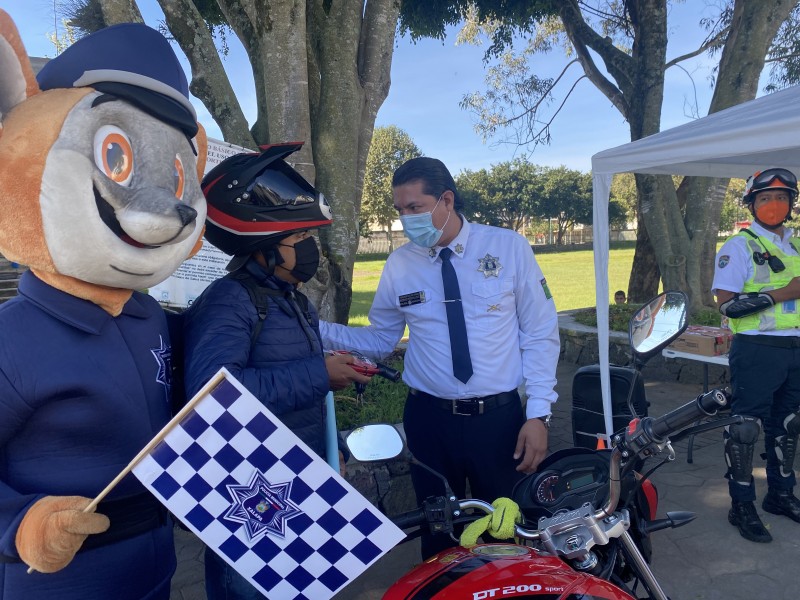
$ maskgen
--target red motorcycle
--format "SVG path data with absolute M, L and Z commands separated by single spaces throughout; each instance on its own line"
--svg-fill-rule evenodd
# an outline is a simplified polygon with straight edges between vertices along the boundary
M 738 421 L 738 416 L 708 421 L 729 403 L 726 392 L 715 389 L 660 417 L 637 418 L 613 437 L 610 451 L 575 448 L 555 452 L 539 465 L 538 471 L 523 478 L 514 489 L 511 499 L 518 505 L 522 518 L 514 527 L 515 543 L 481 544 L 467 548 L 459 546 L 439 553 L 404 575 L 384 594 L 384 600 L 427 600 L 524 598 L 578 600 L 631 600 L 638 598 L 669 600 L 649 566 L 651 551 L 649 535 L 658 530 L 682 526 L 696 518 L 691 512 L 671 512 L 657 519 L 657 492 L 648 478 L 656 468 L 675 457 L 670 441 Z M 686 296 L 680 292 L 666 292 L 649 303 L 630 320 L 631 347 L 640 360 L 658 352 L 684 331 L 686 324 Z M 493 513 L 496 507 L 479 499 L 455 499 L 443 477 L 444 496 L 428 498 L 422 507 L 392 519 L 411 536 L 425 529 L 433 533 L 452 534 L 454 527 Z M 357 460 L 384 460 L 400 454 L 404 444 L 394 428 L 385 424 L 358 428 L 348 436 L 348 444 Z M 648 460 L 657 457 L 664 460 L 642 475 Z M 431 469 L 411 459 L 420 468 Z

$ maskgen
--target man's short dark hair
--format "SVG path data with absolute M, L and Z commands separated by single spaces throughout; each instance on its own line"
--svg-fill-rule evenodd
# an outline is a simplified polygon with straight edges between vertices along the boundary
M 443 162 L 437 159 L 428 157 L 418 157 L 407 161 L 394 172 L 392 183 L 393 188 L 418 181 L 423 181 L 423 193 L 438 198 L 447 190 L 452 191 L 454 196 L 454 208 L 458 211 L 463 210 L 463 203 L 457 190 L 453 177 Z

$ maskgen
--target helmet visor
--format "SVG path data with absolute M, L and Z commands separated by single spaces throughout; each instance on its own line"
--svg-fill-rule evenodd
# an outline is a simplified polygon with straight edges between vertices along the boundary
M 797 178 L 792 172 L 785 169 L 777 168 L 773 168 L 760 172 L 753 176 L 750 188 L 751 193 L 763 189 L 775 187 L 787 187 L 796 192 L 797 190 Z M 776 179 L 781 183 L 773 184 Z
M 300 206 L 319 203 L 316 190 L 294 172 L 284 171 L 279 163 L 271 166 L 252 181 L 241 200 L 250 204 L 263 207 Z

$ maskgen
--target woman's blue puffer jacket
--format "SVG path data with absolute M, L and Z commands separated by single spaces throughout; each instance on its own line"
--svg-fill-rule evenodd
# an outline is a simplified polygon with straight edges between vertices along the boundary
M 187 397 L 191 398 L 221 367 L 225 367 L 274 414 L 319 455 L 324 457 L 324 400 L 329 389 L 329 379 L 320 342 L 317 312 L 311 303 L 291 285 L 268 273 L 252 259 L 243 268 L 262 285 L 284 292 L 283 296 L 268 296 L 268 312 L 255 341 L 252 336 L 259 319 L 256 308 L 245 285 L 229 277 L 218 279 L 209 286 L 184 314 L 185 356 L 185 381 Z

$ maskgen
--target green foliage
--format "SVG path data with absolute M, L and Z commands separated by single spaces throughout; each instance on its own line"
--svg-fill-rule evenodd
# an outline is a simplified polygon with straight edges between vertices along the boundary
M 467 170 L 458 175 L 456 183 L 465 206 L 464 210 L 469 220 L 486 224 L 498 226 L 519 231 L 527 217 L 531 215 L 535 197 L 541 184 L 538 175 L 541 168 L 521 158 L 493 165 L 489 171 L 483 169 L 474 172 Z
M 694 314 L 690 315 L 689 323 L 692 325 L 700 325 L 716 327 L 720 327 L 722 315 L 720 314 L 719 310 L 710 308 L 702 308 Z
M 632 315 L 642 306 L 638 304 L 625 304 L 621 305 L 615 304 L 610 304 L 609 309 L 609 329 L 612 331 L 617 331 L 628 332 L 629 324 Z M 586 326 L 593 327 L 597 327 L 597 317 L 595 308 L 587 308 L 574 313 L 573 317 L 576 322 Z
M 360 228 L 362 235 L 367 234 L 375 224 L 389 231 L 391 224 L 398 216 L 394 208 L 391 182 L 395 170 L 408 160 L 422 155 L 421 151 L 405 131 L 396 126 L 388 126 L 375 128 L 366 163 L 360 215 Z
M 735 222 L 742 221 L 751 220 L 751 216 L 748 210 L 742 203 L 745 181 L 741 179 L 730 179 L 723 204 L 720 218 L 719 231 L 735 231 Z
M 104 18 L 99 0 L 68 0 L 59 7 L 58 11 L 63 17 L 63 21 L 72 29 L 68 32 L 72 39 L 62 40 L 57 43 L 53 40 L 59 54 L 63 50 L 65 45 L 69 45 L 84 35 L 87 35 L 107 26 Z
M 548 218 L 555 222 L 556 244 L 562 244 L 564 234 L 578 224 L 592 225 L 592 175 L 563 167 L 553 168 L 537 166 L 524 159 L 517 159 L 493 165 L 490 170 L 463 171 L 455 180 L 465 205 L 465 214 L 472 221 L 520 231 L 524 223 L 531 226 L 529 230 L 542 233 L 548 230 Z M 614 226 L 624 227 L 627 220 L 625 205 L 615 199 L 609 205 L 609 219 Z
M 617 202 L 624 211 L 625 222 L 638 222 L 638 211 L 637 213 L 638 202 L 637 191 L 634 174 L 630 173 L 621 173 L 614 175 L 610 191 L 610 202 Z M 612 222 L 612 226 L 617 225 Z
M 400 20 L 400 30 L 402 34 L 408 34 L 415 40 L 426 37 L 444 39 L 447 26 L 459 24 L 468 10 L 474 8 L 482 19 L 498 20 L 498 27 L 494 34 L 493 48 L 495 53 L 501 51 L 505 44 L 510 44 L 514 31 L 530 31 L 531 24 L 547 15 L 556 13 L 558 0 L 405 0 L 401 3 Z
M 375 376 L 366 387 L 362 399 L 358 401 L 353 386 L 334 394 L 336 411 L 337 425 L 340 430 L 349 430 L 357 426 L 372 423 L 398 423 L 402 421 L 403 410 L 408 392 L 408 388 L 402 381 L 395 383 L 381 377 Z M 402 371 L 403 365 L 402 355 L 397 354 L 384 361 L 390 367 Z
M 546 168 L 543 172 L 541 194 L 536 200 L 535 209 L 536 216 L 543 218 L 551 218 L 556 220 L 556 244 L 563 245 L 563 237 L 567 230 L 578 223 L 592 223 L 592 189 L 591 176 L 587 174 L 561 166 L 556 168 Z
M 769 83 L 765 88 L 765 92 L 770 92 L 800 83 L 800 3 L 798 3 L 791 12 L 790 16 L 782 25 L 778 32 L 768 53 L 767 58 L 770 65 Z
M 638 304 L 627 304 L 623 305 L 611 304 L 609 307 L 609 327 L 610 331 L 628 332 L 630 319 L 632 316 L 642 305 Z M 696 313 L 689 316 L 689 324 L 719 327 L 721 322 L 721 315 L 716 309 L 704 308 Z M 586 326 L 593 327 L 597 327 L 597 317 L 595 308 L 586 308 L 573 314 L 575 321 Z

